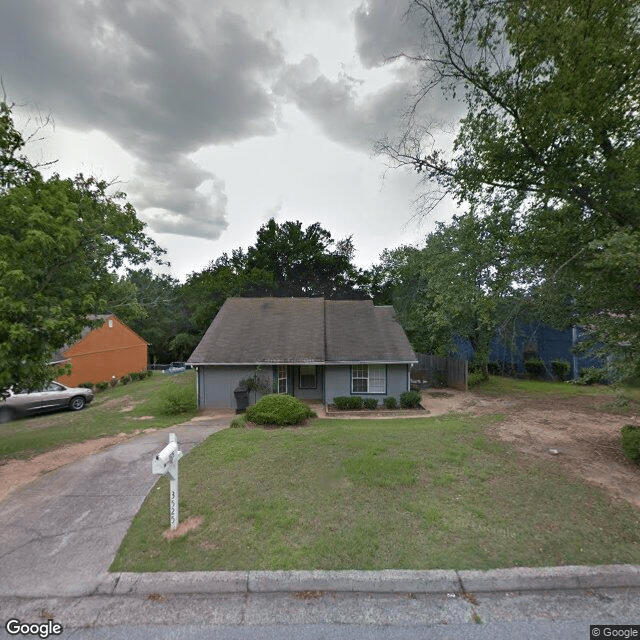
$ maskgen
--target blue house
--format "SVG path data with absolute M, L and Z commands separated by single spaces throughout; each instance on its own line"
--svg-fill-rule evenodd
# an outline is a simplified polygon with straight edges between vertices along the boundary
M 498 372 L 508 374 L 525 373 L 524 361 L 537 357 L 545 363 L 548 376 L 552 376 L 551 362 L 558 359 L 567 361 L 571 364 L 570 375 L 571 379 L 577 379 L 583 369 L 591 367 L 601 368 L 604 364 L 601 359 L 574 353 L 575 348 L 585 334 L 578 326 L 564 330 L 555 329 L 543 323 L 534 322 L 527 324 L 518 324 L 512 336 L 497 335 L 491 340 L 489 361 Z M 458 343 L 459 354 L 470 359 L 473 358 L 474 352 L 468 340 L 462 338 Z

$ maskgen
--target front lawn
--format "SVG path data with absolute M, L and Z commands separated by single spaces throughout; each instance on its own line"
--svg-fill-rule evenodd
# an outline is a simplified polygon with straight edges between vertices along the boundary
M 21 419 L 0 425 L 0 460 L 10 458 L 27 458 L 63 445 L 81 442 L 100 437 L 132 432 L 141 429 L 167 427 L 189 419 L 195 415 L 195 370 L 173 376 L 157 373 L 145 380 L 136 381 L 97 393 L 92 403 L 80 412 L 64 411 Z M 182 408 L 176 400 L 192 402 L 194 408 L 168 414 L 173 407 Z
M 111 571 L 150 571 L 300 569 L 458 569 L 579 564 L 640 563 L 640 514 L 627 504 L 613 503 L 602 491 L 569 477 L 554 461 L 543 462 L 521 456 L 509 446 L 490 439 L 484 431 L 500 416 L 452 416 L 433 418 L 377 420 L 315 420 L 307 427 L 270 430 L 233 428 L 215 434 L 180 461 L 180 520 L 201 515 L 204 524 L 171 542 L 161 535 L 169 526 L 167 479 L 161 478 L 136 517 L 112 565 Z

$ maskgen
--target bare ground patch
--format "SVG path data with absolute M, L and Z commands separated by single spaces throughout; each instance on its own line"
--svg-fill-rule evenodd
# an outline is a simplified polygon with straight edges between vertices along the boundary
M 478 415 L 500 413 L 506 416 L 504 420 L 492 426 L 490 432 L 495 437 L 512 445 L 526 455 L 544 459 L 553 458 L 570 472 L 590 483 L 600 487 L 615 499 L 624 499 L 640 510 L 640 466 L 630 463 L 623 455 L 620 446 L 620 429 L 626 424 L 640 424 L 640 415 L 621 415 L 611 411 L 611 396 L 568 397 L 556 396 L 542 396 L 494 398 L 475 393 L 448 390 L 446 394 L 423 392 L 423 404 L 433 416 L 462 411 Z
M 17 489 L 35 480 L 41 475 L 80 459 L 98 452 L 106 448 L 123 442 L 142 433 L 142 430 L 136 430 L 130 433 L 121 433 L 114 436 L 110 436 L 89 440 L 85 442 L 64 446 L 42 454 L 37 455 L 27 460 L 12 460 L 0 465 L 0 502 Z

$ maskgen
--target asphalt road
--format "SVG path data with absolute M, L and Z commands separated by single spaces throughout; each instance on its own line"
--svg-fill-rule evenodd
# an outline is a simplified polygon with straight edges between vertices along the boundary
M 251 638 L 317 640 L 334 638 L 360 640 L 428 638 L 458 640 L 468 638 L 487 640 L 514 639 L 520 640 L 563 639 L 588 640 L 590 624 L 640 624 L 640 589 L 599 589 L 562 591 L 486 593 L 465 597 L 460 594 L 397 594 L 343 593 L 301 594 L 297 593 L 192 595 L 96 596 L 82 598 L 0 599 L 0 620 L 15 618 L 25 623 L 43 623 L 48 616 L 64 627 L 60 638 L 136 639 L 191 638 L 242 640 Z M 12 637 L 2 630 L 0 638 Z

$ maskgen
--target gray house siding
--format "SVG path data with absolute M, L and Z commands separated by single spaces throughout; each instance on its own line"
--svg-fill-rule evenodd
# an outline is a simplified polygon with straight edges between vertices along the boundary
M 234 392 L 240 381 L 253 376 L 256 372 L 256 367 L 251 365 L 214 365 L 198 367 L 198 407 L 203 408 L 228 407 L 236 408 L 236 403 Z M 287 365 L 287 393 L 303 400 L 322 400 L 324 385 L 324 367 L 316 366 L 316 388 L 310 389 L 300 388 L 300 367 L 296 365 Z M 278 366 L 265 365 L 261 367 L 260 376 L 270 389 L 277 385 Z M 257 391 L 250 393 L 250 403 L 256 402 L 264 393 Z
M 200 407 L 236 407 L 234 392 L 241 380 L 252 376 L 258 367 L 269 391 L 278 386 L 278 366 L 287 367 L 286 392 L 301 399 L 331 402 L 335 396 L 352 394 L 352 367 L 349 363 L 376 363 L 384 368 L 385 377 L 372 371 L 357 370 L 357 389 L 370 389 L 357 395 L 373 397 L 380 401 L 389 396 L 397 397 L 408 388 L 408 365 L 418 361 L 392 307 L 375 307 L 372 300 L 326 300 L 322 298 L 266 298 L 230 298 L 226 300 L 187 362 L 198 368 L 198 402 Z M 316 367 L 315 383 L 310 369 L 305 371 L 302 385 L 302 367 Z M 250 401 L 254 403 L 261 393 L 251 392 Z
M 315 388 L 301 388 L 300 366 L 293 367 L 294 379 L 293 395 L 303 400 L 322 400 L 324 392 L 324 366 L 315 366 L 316 374 L 316 384 Z
M 355 395 L 376 398 L 381 404 L 384 398 L 392 396 L 399 400 L 400 394 L 409 390 L 408 370 L 410 365 L 404 364 L 386 364 L 386 392 L 381 394 L 359 393 L 351 393 L 351 365 L 325 365 L 325 393 L 324 400 L 325 404 L 332 404 L 335 396 L 344 396 Z
M 234 391 L 240 381 L 252 376 L 256 370 L 256 366 L 246 365 L 220 365 L 216 366 L 198 366 L 198 405 L 202 408 L 227 407 L 236 408 Z M 250 395 L 250 401 L 254 401 L 253 391 Z M 265 377 L 269 380 L 270 370 Z

